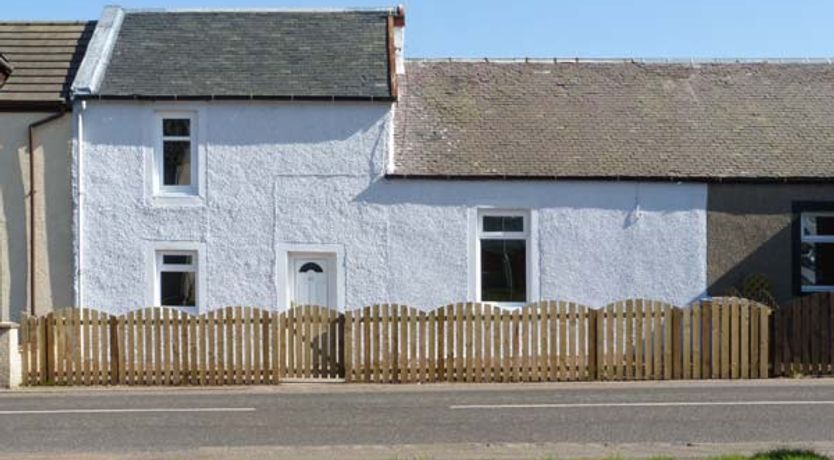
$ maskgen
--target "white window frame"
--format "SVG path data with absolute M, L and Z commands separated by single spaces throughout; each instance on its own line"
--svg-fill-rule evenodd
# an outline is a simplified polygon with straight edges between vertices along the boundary
M 533 232 L 533 218 L 530 210 L 516 209 L 494 209 L 482 208 L 477 211 L 476 217 L 474 241 L 474 296 L 477 302 L 483 302 L 506 307 L 519 307 L 531 302 L 535 297 L 534 267 Z M 482 285 L 481 244 L 482 240 L 507 240 L 506 239 L 525 240 L 526 283 L 525 290 L 526 298 L 524 302 L 505 302 L 485 300 L 482 297 Z M 489 216 L 506 217 L 523 217 L 523 230 L 519 232 L 488 232 L 483 229 L 484 218 Z
M 803 243 L 827 243 L 834 244 L 834 235 L 806 235 L 806 218 L 810 216 L 834 217 L 834 212 L 816 211 L 809 212 L 800 212 L 800 248 Z M 834 292 L 834 285 L 824 285 L 806 286 L 802 284 L 801 269 L 802 271 L 801 260 L 802 255 L 800 249 L 800 253 L 795 256 L 800 258 L 799 264 L 800 276 L 799 280 L 801 292 L 805 293 L 826 292 Z
M 198 136 L 199 132 L 196 111 L 160 111 L 155 113 L 154 119 L 155 145 L 153 176 L 154 184 L 154 194 L 158 196 L 173 197 L 191 197 L 199 195 L 200 169 L 200 162 L 198 144 Z M 186 186 L 178 186 L 164 185 L 164 141 L 190 141 L 190 170 L 191 184 Z M 189 136 L 165 136 L 163 130 L 163 123 L 165 119 L 189 119 Z
M 201 242 L 179 241 L 156 241 L 147 243 L 146 256 L 147 278 L 146 305 L 153 306 L 161 306 L 161 280 L 160 274 L 163 270 L 162 255 L 192 255 L 192 264 L 196 273 L 195 279 L 196 281 L 195 298 L 196 306 L 165 306 L 170 308 L 174 308 L 182 311 L 196 314 L 204 310 L 206 305 L 207 279 L 207 263 L 205 245 Z M 180 264 L 173 267 L 182 267 Z

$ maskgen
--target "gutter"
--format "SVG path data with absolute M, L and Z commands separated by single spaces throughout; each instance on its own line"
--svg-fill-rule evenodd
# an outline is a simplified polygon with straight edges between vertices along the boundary
M 534 181 L 538 182 L 549 181 L 553 182 L 564 181 L 632 182 L 667 182 L 690 183 L 731 184 L 834 184 L 834 176 L 790 176 L 780 177 L 698 176 L 608 176 L 598 175 L 576 176 L 565 176 L 545 175 L 537 176 L 489 174 L 472 175 L 450 174 L 413 174 L 387 173 L 383 178 L 393 180 L 431 180 L 454 181 Z
M 29 195 L 29 256 L 30 260 L 29 265 L 30 288 L 29 305 L 29 313 L 35 316 L 36 298 L 36 235 L 35 198 L 36 190 L 35 186 L 34 133 L 35 129 L 61 118 L 65 115 L 67 109 L 63 108 L 58 112 L 29 124 L 28 129 L 29 167 L 29 186 L 30 190 Z
M 74 100 L 91 100 L 140 101 L 260 101 L 303 101 L 336 102 L 346 101 L 361 102 L 396 102 L 397 98 L 390 96 L 322 96 L 298 95 L 204 95 L 151 95 L 147 94 L 139 95 L 115 95 L 75 93 Z

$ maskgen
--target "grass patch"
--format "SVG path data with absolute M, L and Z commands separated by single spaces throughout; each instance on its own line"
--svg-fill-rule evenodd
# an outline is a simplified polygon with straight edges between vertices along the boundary
M 752 460 L 830 460 L 829 457 L 825 456 L 809 450 L 783 449 L 779 449 L 756 454 L 749 458 Z

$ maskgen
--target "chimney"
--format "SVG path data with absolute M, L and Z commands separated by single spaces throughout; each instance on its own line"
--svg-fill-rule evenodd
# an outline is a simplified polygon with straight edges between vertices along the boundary
M 394 48 L 395 54 L 396 72 L 399 76 L 405 74 L 404 53 L 405 25 L 405 5 L 398 5 L 393 18 L 394 32 Z

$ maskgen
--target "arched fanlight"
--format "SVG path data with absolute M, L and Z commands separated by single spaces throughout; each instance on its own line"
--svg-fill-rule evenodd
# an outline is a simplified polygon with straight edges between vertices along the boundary
M 299 273 L 304 273 L 309 271 L 313 271 L 317 273 L 322 273 L 323 271 L 322 267 L 318 264 L 313 262 L 309 262 L 305 264 L 299 269 Z

